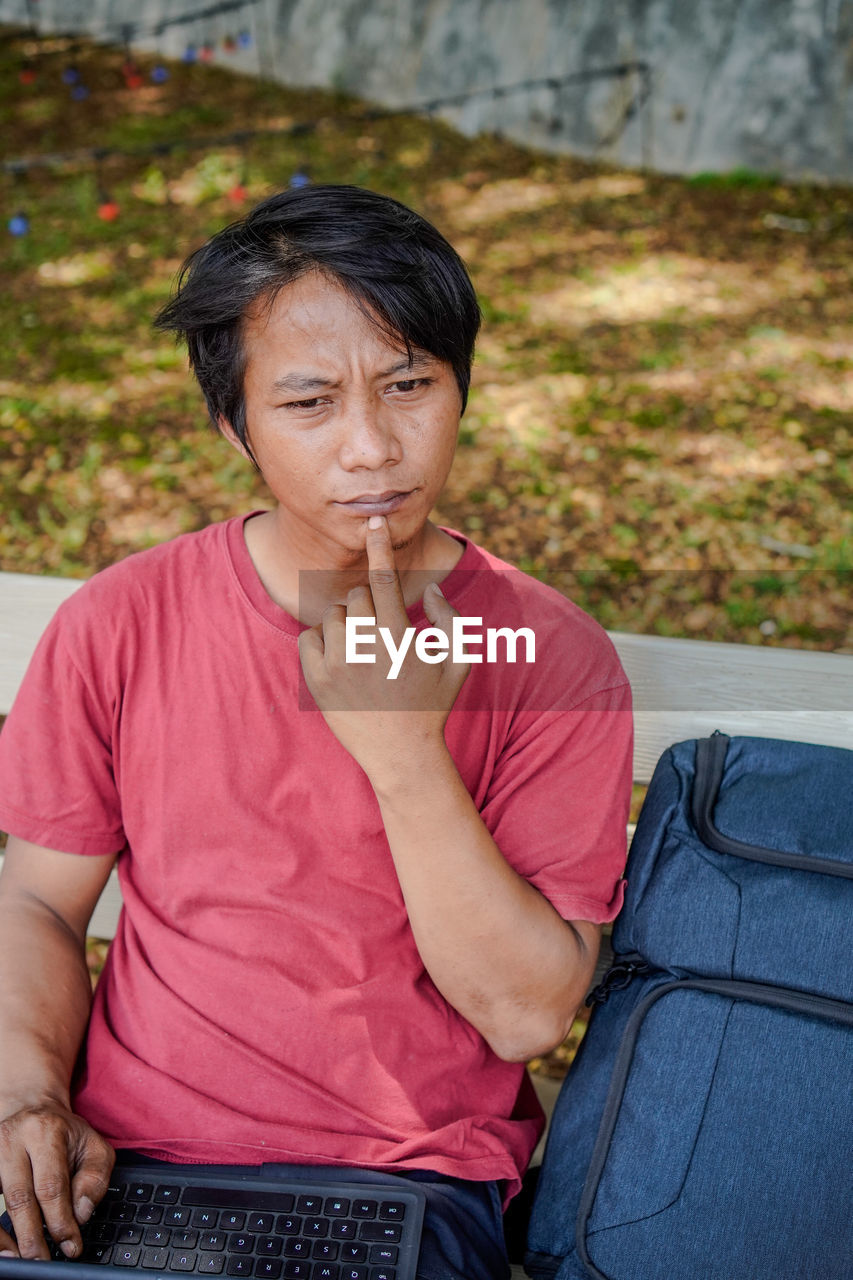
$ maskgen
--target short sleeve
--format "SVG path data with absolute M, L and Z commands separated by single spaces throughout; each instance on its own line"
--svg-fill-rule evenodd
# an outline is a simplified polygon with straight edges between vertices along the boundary
M 113 765 L 113 744 L 117 700 L 98 684 L 98 627 L 92 622 L 84 627 L 86 587 L 58 609 L 38 645 L 10 713 L 0 733 L 0 829 L 46 848 L 87 855 L 104 855 L 120 851 L 125 842 Z
M 547 898 L 564 919 L 605 923 L 613 920 L 621 907 L 631 789 L 633 735 L 630 687 L 623 681 L 598 691 L 568 710 L 520 713 L 495 768 L 481 813 L 493 837 L 509 863 Z

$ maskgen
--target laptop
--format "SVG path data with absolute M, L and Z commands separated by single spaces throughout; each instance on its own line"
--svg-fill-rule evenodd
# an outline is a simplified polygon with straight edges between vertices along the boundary
M 104 1280 L 133 1272 L 157 1280 L 176 1280 L 181 1274 L 252 1278 L 256 1280 L 415 1280 L 426 1197 L 417 1183 L 346 1182 L 346 1170 L 303 1166 L 287 1166 L 282 1178 L 273 1175 L 273 1167 L 221 1172 L 205 1167 L 117 1164 L 109 1190 L 83 1231 L 83 1257 L 69 1262 L 49 1240 L 53 1261 L 0 1258 L 0 1280 Z M 0 1221 L 7 1230 L 11 1229 L 6 1214 Z

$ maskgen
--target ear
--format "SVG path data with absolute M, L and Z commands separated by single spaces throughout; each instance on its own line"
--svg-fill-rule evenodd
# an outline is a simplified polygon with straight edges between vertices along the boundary
M 235 431 L 231 423 L 220 414 L 216 420 L 216 424 L 220 432 L 223 436 L 242 456 L 251 461 L 250 456 L 245 446 L 240 440 Z

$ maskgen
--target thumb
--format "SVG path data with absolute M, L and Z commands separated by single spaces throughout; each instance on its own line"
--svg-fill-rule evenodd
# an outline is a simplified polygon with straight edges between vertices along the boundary
M 76 1167 L 71 1180 L 71 1195 L 75 1217 L 80 1223 L 88 1221 L 94 1209 L 106 1193 L 115 1161 L 115 1152 L 109 1143 L 92 1130 L 85 1140 L 75 1162 Z
M 438 585 L 432 581 L 425 590 L 423 597 L 423 607 L 428 620 L 436 626 L 442 628 L 450 635 L 453 617 L 459 616 L 457 610 L 449 603 Z

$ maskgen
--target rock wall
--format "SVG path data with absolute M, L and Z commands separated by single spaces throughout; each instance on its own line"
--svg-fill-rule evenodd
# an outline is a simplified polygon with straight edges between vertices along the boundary
M 291 84 L 336 87 L 389 106 L 426 103 L 476 91 L 465 103 L 441 105 L 440 113 L 466 132 L 500 131 L 527 144 L 628 165 L 685 173 L 743 168 L 794 177 L 853 180 L 853 0 L 555 0 L 253 0 L 227 9 L 215 0 L 0 0 L 0 22 L 34 22 L 42 30 L 74 30 L 108 38 L 120 37 L 123 23 L 133 24 L 135 43 L 180 58 L 189 42 L 216 41 L 222 62 Z M 221 39 L 242 29 L 252 32 L 251 47 L 222 54 Z M 497 87 L 574 78 L 496 95 Z M 174 21 L 199 10 L 210 11 L 190 23 Z

